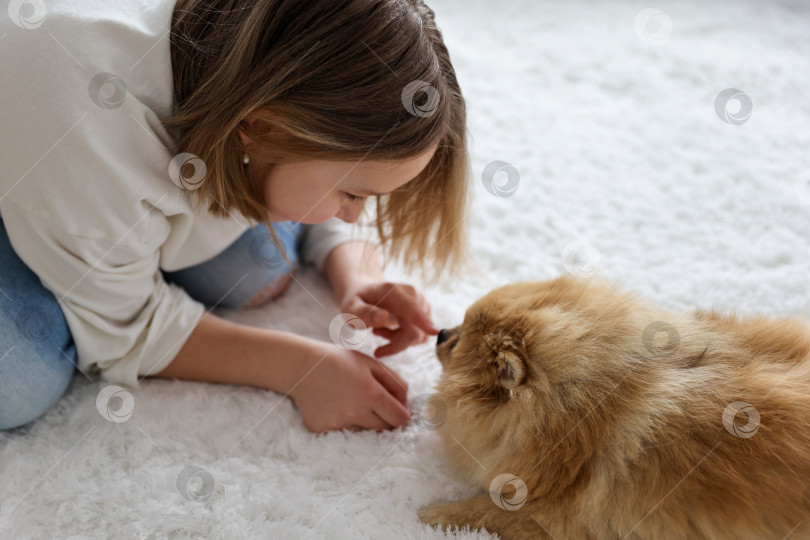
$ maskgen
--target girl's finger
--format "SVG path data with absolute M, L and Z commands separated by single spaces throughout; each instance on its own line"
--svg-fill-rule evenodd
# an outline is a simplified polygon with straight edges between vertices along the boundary
M 417 326 L 429 334 L 434 335 L 439 332 L 433 325 L 429 317 L 416 298 L 407 293 L 403 288 L 394 286 L 377 298 L 369 298 L 365 300 L 368 302 L 384 308 L 394 313 L 400 318 Z M 399 325 L 402 326 L 402 320 Z
M 407 398 L 408 384 L 403 378 L 392 369 L 381 362 L 375 360 L 375 365 L 371 366 L 372 373 L 376 380 L 392 395 L 403 404 L 407 404 Z
M 396 326 L 397 322 L 397 317 L 387 310 L 379 307 L 367 305 L 367 311 L 369 315 L 367 324 L 372 327 L 387 327 Z
M 397 335 L 401 328 L 381 328 L 383 327 L 371 329 L 373 333 L 382 337 L 386 339 L 390 340 Z M 424 332 L 420 329 L 416 327 L 411 326 L 416 332 L 418 337 L 414 340 L 422 342 L 430 336 Z
M 388 430 L 395 426 L 393 426 L 387 422 L 386 422 L 377 414 L 373 411 L 369 411 L 360 422 L 360 427 L 363 429 L 367 429 L 377 431 Z
M 393 427 L 402 426 L 406 425 L 410 422 L 411 414 L 407 407 L 396 399 L 386 391 L 382 391 L 380 397 L 371 404 L 374 411 L 380 418 L 383 421 Z
M 357 302 L 348 313 L 360 318 L 365 325 L 372 328 L 377 327 L 388 327 L 396 324 L 396 317 L 387 310 L 383 308 L 375 306 L 362 302 Z
M 399 332 L 399 328 L 395 329 L 383 328 L 374 328 L 372 331 L 373 333 L 391 341 L 397 334 Z M 419 336 L 414 338 L 414 343 L 424 343 L 430 336 L 421 330 L 417 328 L 415 329 Z
M 383 322 L 378 322 L 374 325 L 379 327 L 396 328 L 399 326 L 399 321 L 396 315 L 390 311 L 379 308 L 374 308 L 379 310 L 384 314 L 380 316 L 380 319 L 378 320 Z
M 396 330 L 391 331 L 386 335 L 378 334 L 390 341 L 377 349 L 374 354 L 376 358 L 398 353 L 406 349 L 411 345 L 418 342 L 420 338 L 420 333 L 418 328 L 412 325 L 405 325 Z
M 426 314 L 429 319 L 431 316 L 431 306 L 427 300 L 422 296 L 420 295 L 421 300 L 420 305 L 421 305 L 423 310 Z
M 396 334 L 397 329 L 392 329 L 381 327 L 372 329 L 373 333 L 382 337 L 389 340 Z

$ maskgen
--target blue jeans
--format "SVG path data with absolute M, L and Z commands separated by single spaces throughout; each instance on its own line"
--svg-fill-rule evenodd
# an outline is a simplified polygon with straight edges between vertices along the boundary
M 273 228 L 283 248 L 283 254 L 262 223 L 248 230 L 224 251 L 210 260 L 188 268 L 173 272 L 163 272 L 163 278 L 184 288 L 190 296 L 210 307 L 241 308 L 265 289 L 271 289 L 285 277 L 295 272 L 298 265 L 298 240 L 302 231 L 302 224 L 288 221 L 274 224 Z M 283 258 L 286 252 L 289 263 Z
M 39 278 L 19 257 L 11 246 L 2 219 L 0 219 L 0 430 L 23 426 L 41 416 L 60 399 L 68 387 L 77 365 L 77 351 L 62 311 L 53 293 L 44 287 Z M 186 289 L 190 296 L 211 307 L 239 308 L 254 300 L 294 271 L 298 263 L 298 240 L 302 227 L 296 222 L 275 223 L 274 228 L 288 256 L 288 264 L 262 223 L 253 227 L 217 256 L 193 267 L 174 272 L 164 272 L 165 279 Z

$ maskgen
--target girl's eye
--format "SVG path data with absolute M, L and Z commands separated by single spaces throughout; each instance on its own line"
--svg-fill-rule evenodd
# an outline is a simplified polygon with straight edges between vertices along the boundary
M 348 200 L 353 201 L 357 201 L 365 199 L 365 197 L 358 196 L 348 193 L 344 192 L 344 194 Z

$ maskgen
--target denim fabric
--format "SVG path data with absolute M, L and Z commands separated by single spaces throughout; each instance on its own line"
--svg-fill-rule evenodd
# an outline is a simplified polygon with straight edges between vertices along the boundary
M 259 224 L 248 230 L 236 241 L 214 258 L 194 266 L 174 272 L 162 272 L 165 279 L 178 285 L 187 291 L 189 295 L 210 307 L 222 307 L 234 309 L 242 307 L 261 290 L 274 283 L 282 277 L 295 271 L 299 258 L 298 250 L 299 238 L 303 229 L 300 223 L 289 221 L 273 223 L 273 228 L 290 262 L 285 262 L 284 255 L 268 232 L 265 224 Z
M 55 296 L 43 286 L 37 275 L 27 267 L 12 248 L 4 224 L 0 218 L 0 429 L 8 429 L 24 425 L 42 415 L 59 400 L 67 388 L 76 369 L 77 353 L 69 328 Z M 298 262 L 298 240 L 303 229 L 299 222 L 274 223 L 274 229 L 289 259 L 288 264 L 262 223 L 248 230 L 243 235 L 216 257 L 192 267 L 174 272 L 163 272 L 166 280 L 181 286 L 194 298 L 208 305 L 235 308 L 241 307 L 260 291 L 296 269 Z
M 23 425 L 39 417 L 56 403 L 68 387 L 76 366 L 77 354 L 67 323 L 55 296 L 43 286 L 37 275 L 27 267 L 12 248 L 2 220 L 0 218 L 0 429 L 7 429 Z

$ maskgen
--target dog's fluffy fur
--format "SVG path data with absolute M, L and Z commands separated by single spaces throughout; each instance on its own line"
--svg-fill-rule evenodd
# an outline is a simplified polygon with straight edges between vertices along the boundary
M 431 525 L 483 527 L 507 540 L 529 538 L 584 539 L 708 539 L 810 538 L 810 329 L 801 319 L 727 315 L 705 310 L 683 313 L 667 312 L 599 277 L 583 278 L 564 276 L 547 282 L 510 284 L 493 291 L 470 306 L 463 320 L 436 349 L 443 368 L 435 399 L 442 400 L 445 412 L 437 429 L 454 463 L 485 491 L 472 499 L 429 506 L 418 511 L 420 520 Z M 520 509 L 504 510 L 490 484 L 499 473 L 513 475 L 526 485 L 525 496 L 508 485 L 499 496 Z M 735 415 L 742 402 L 751 405 Z

